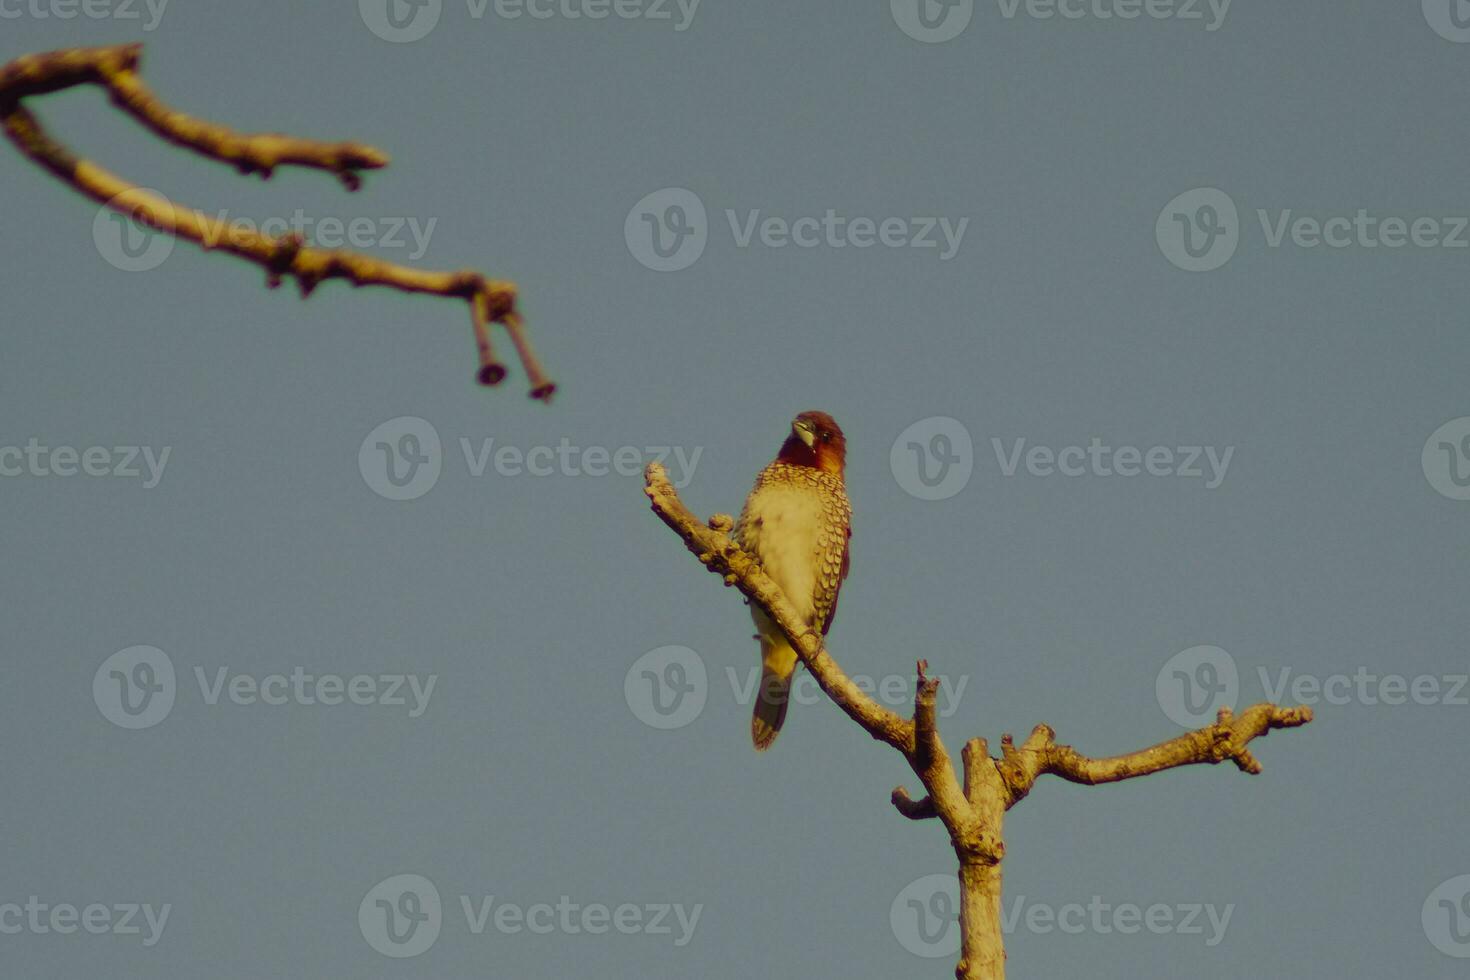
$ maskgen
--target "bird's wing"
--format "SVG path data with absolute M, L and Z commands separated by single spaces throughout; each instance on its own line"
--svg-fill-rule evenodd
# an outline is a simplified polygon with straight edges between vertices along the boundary
M 823 618 L 822 627 L 822 635 L 826 635 L 835 617 L 839 600 L 841 587 L 848 574 L 850 566 L 850 547 L 851 529 L 850 524 L 846 529 L 839 569 L 830 604 Z

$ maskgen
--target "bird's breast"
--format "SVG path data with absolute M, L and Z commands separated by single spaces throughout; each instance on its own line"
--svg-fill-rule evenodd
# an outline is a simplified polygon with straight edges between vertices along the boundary
M 821 494 L 812 489 L 768 484 L 756 489 L 748 500 L 738 533 L 739 546 L 755 555 L 805 621 L 811 624 L 815 619 L 815 597 L 818 585 L 820 542 L 826 521 Z

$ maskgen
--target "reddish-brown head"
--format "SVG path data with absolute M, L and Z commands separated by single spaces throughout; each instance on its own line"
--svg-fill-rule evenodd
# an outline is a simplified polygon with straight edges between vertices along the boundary
M 836 476 L 842 476 L 845 464 L 845 437 L 835 420 L 825 412 L 807 411 L 798 415 L 791 424 L 791 433 L 783 444 L 777 458 L 788 464 L 812 467 Z

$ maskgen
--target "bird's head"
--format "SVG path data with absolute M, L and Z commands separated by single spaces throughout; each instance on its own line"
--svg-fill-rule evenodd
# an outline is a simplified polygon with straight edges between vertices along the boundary
M 845 436 L 835 420 L 827 412 L 807 411 L 798 415 L 791 423 L 791 432 L 785 441 L 778 456 L 781 461 L 795 465 L 809 466 L 839 477 L 843 474 L 845 463 Z

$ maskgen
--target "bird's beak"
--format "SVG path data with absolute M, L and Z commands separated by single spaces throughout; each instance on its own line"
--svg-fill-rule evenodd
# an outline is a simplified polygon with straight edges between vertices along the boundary
M 793 431 L 809 449 L 813 448 L 815 439 L 815 432 L 809 423 L 802 420 L 793 421 L 792 427 Z

